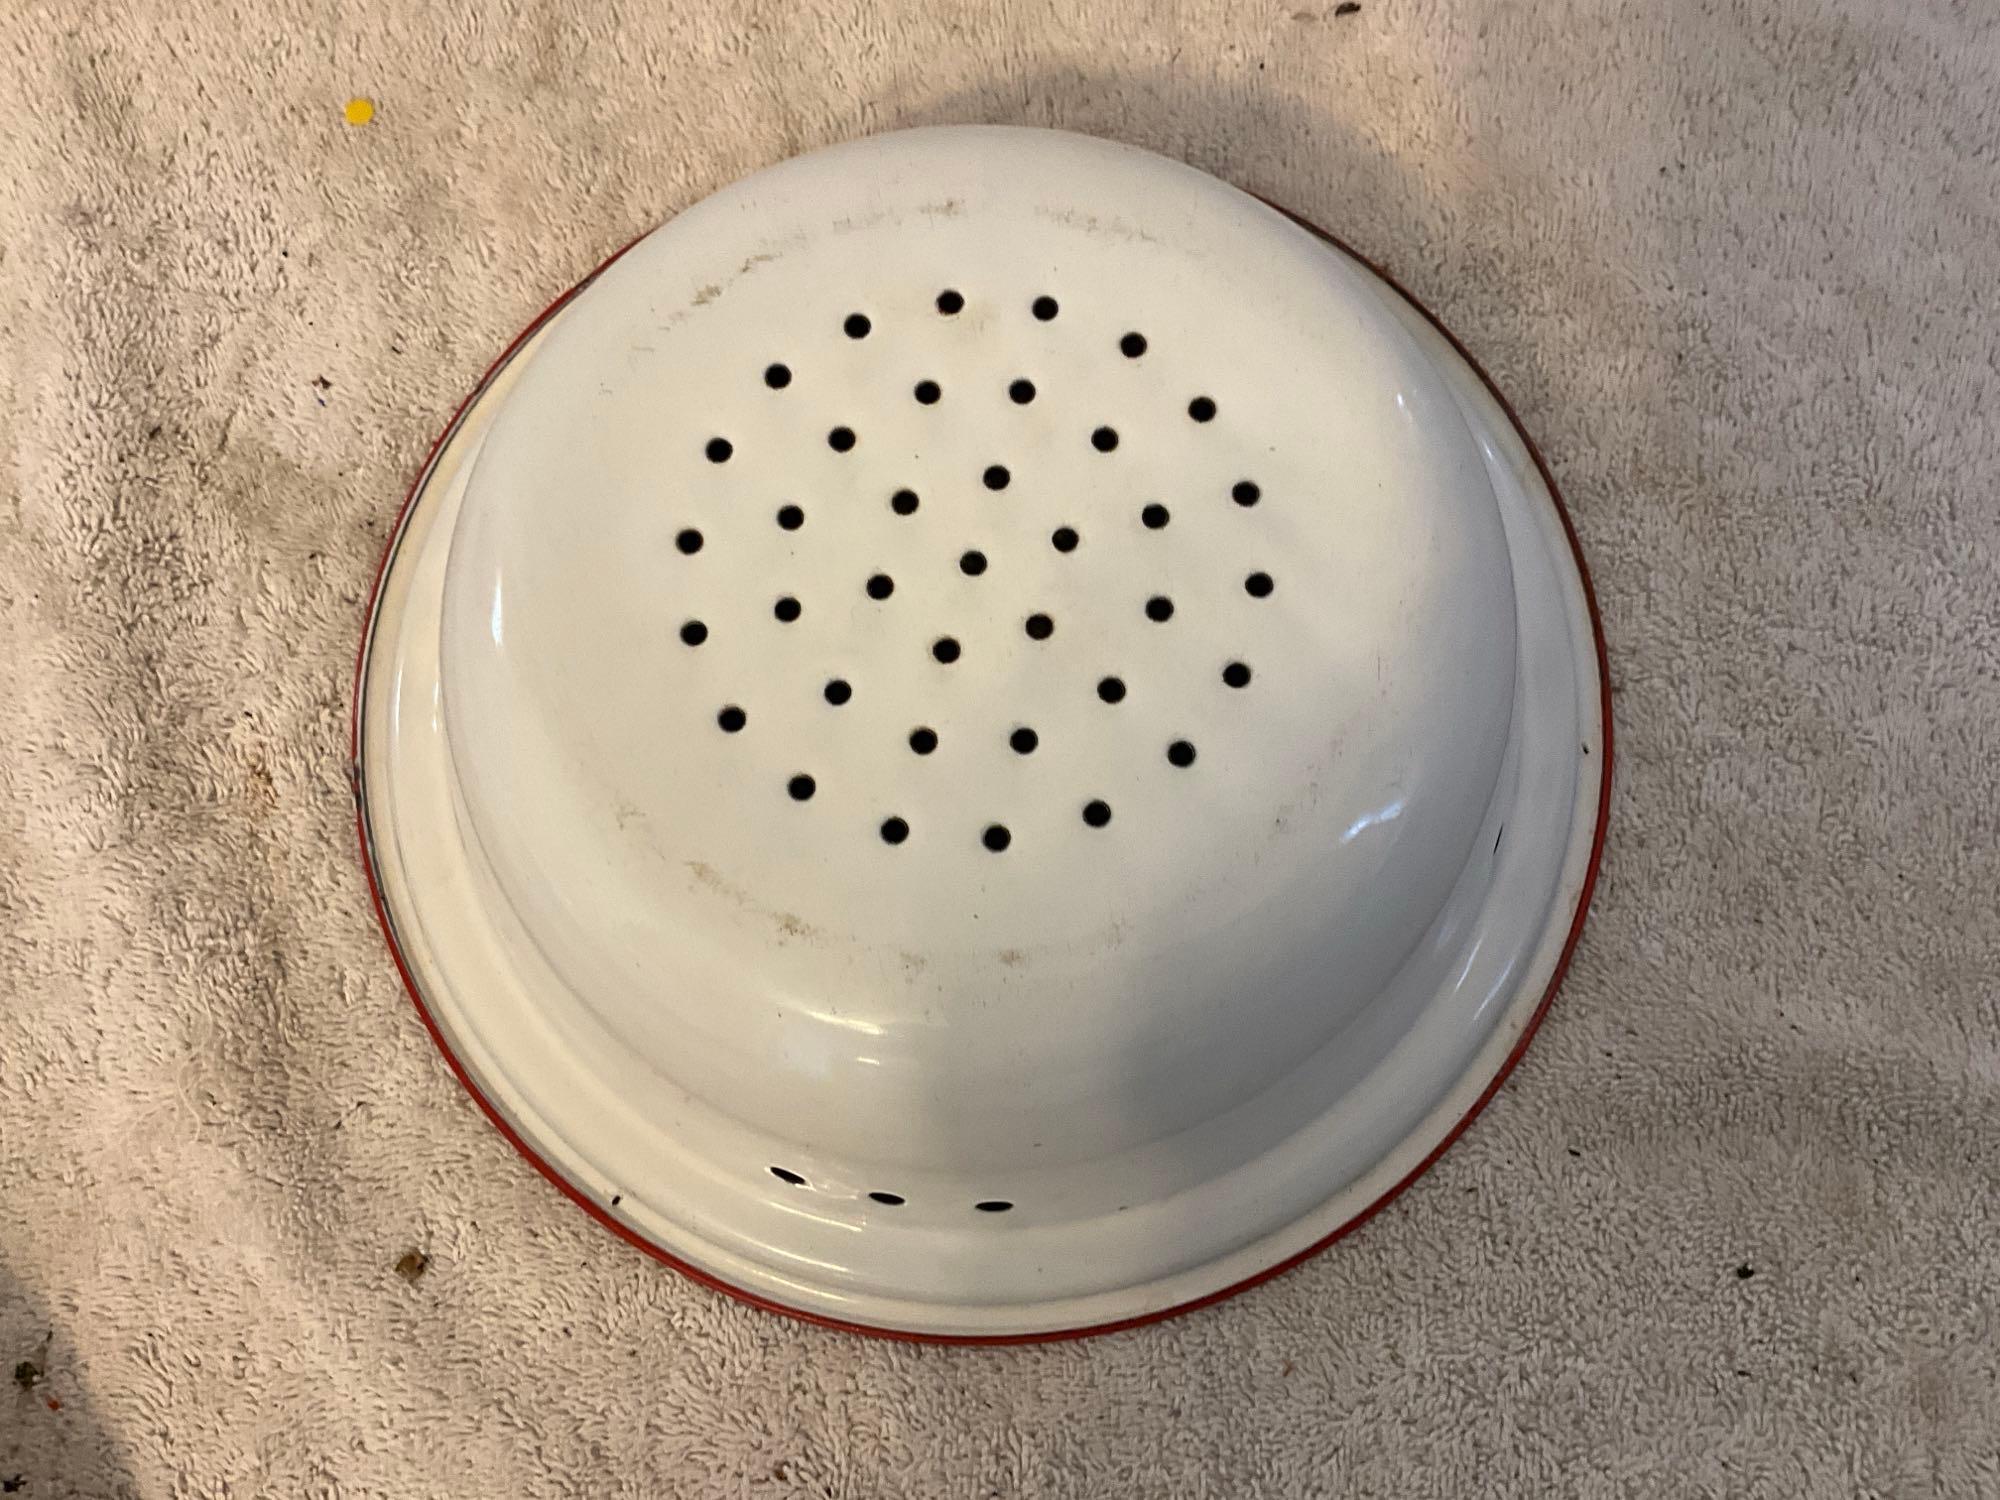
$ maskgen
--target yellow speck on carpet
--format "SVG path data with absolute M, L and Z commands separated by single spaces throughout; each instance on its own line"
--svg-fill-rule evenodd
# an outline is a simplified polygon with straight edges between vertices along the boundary
M 363 97 L 356 97 L 349 100 L 344 108 L 344 118 L 350 126 L 360 126 L 368 124 L 374 117 L 375 109 L 371 100 Z

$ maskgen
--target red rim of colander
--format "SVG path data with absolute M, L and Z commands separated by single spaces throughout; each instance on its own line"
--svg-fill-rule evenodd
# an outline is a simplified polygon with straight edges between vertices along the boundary
M 359 852 L 374 911 L 392 960 L 424 1026 L 455 1077 L 504 1139 L 547 1180 L 610 1232 L 693 1281 L 743 1303 L 793 1319 L 870 1337 L 907 1342 L 971 1345 L 1033 1344 L 1105 1335 L 1169 1319 L 1217 1304 L 1285 1273 L 1362 1227 L 1433 1165 L 1489 1103 L 1521 1059 L 1553 1001 L 1581 937 L 1599 871 L 1608 828 L 1613 754 L 1609 667 L 1602 622 L 1590 573 L 1573 522 L 1546 461 L 1512 406 L 1467 348 L 1432 312 L 1385 269 L 1332 234 L 1274 203 L 1272 207 L 1370 270 L 1420 313 L 1466 362 L 1496 400 L 1528 451 L 1552 500 L 1576 564 L 1584 592 L 1598 665 L 1601 739 L 1599 801 L 1592 846 L 1568 936 L 1543 995 L 1511 1050 L 1473 1104 L 1423 1159 L 1373 1201 L 1315 1243 L 1227 1287 L 1155 1312 L 1072 1328 L 1017 1334 L 943 1334 L 888 1328 L 844 1320 L 789 1306 L 728 1282 L 680 1258 L 621 1221 L 538 1154 L 482 1092 L 451 1047 L 426 1002 L 405 959 L 387 911 L 370 844 L 361 771 L 361 691 L 379 598 L 407 519 L 435 459 L 467 411 L 514 354 L 559 311 L 644 236 L 636 236 L 541 311 L 494 360 L 431 445 L 410 486 L 385 545 L 363 620 L 351 705 L 350 780 L 354 792 Z

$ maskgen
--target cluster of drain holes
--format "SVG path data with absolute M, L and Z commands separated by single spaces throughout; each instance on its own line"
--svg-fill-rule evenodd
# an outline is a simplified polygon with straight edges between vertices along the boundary
M 800 1187 L 810 1187 L 803 1175 L 781 1166 L 773 1165 L 769 1167 L 770 1174 L 788 1184 Z M 887 1206 L 902 1206 L 907 1200 L 901 1195 L 891 1192 L 876 1190 L 865 1194 L 873 1202 Z M 1007 1212 L 1015 1206 L 1008 1200 L 990 1199 L 977 1202 L 972 1206 L 978 1211 L 992 1213 Z
M 931 656 L 947 667 L 962 658 L 962 648 L 956 637 L 941 635 L 931 643 Z M 1024 618 L 1023 631 L 1032 641 L 1046 641 L 1055 633 L 1055 621 L 1039 611 Z M 747 710 L 731 703 L 718 711 L 717 724 L 725 733 L 740 733 L 748 724 Z M 1197 747 L 1184 738 L 1167 745 L 1164 758 L 1177 769 L 1194 765 Z M 914 516 L 922 503 L 914 489 L 900 488 L 890 496 L 890 509 L 900 517 Z M 1155 594 L 1145 602 L 1144 613 L 1151 622 L 1165 624 L 1176 614 L 1172 598 Z M 1093 798 L 1080 811 L 1086 826 L 1103 829 L 1113 818 L 1109 803 Z M 1164 530 L 1172 520 L 1166 505 L 1154 501 L 1141 508 L 1140 521 L 1147 530 Z M 985 826 L 980 842 L 996 854 L 1011 847 L 1012 833 L 1003 823 Z M 787 781 L 788 796 L 801 803 L 810 800 L 818 790 L 814 776 L 798 772 Z M 1186 414 L 1195 423 L 1211 423 L 1219 411 L 1214 399 L 1202 394 L 1189 401 Z M 804 607 L 795 596 L 781 595 L 772 605 L 778 622 L 791 625 L 801 619 Z M 875 602 L 887 601 L 895 591 L 894 578 L 879 571 L 866 579 L 865 592 Z M 898 846 L 911 836 L 906 820 L 892 815 L 878 826 L 883 842 Z M 910 749 L 919 756 L 934 753 L 939 743 L 936 731 L 921 725 L 909 734 Z M 1249 665 L 1233 660 L 1222 669 L 1222 681 L 1233 690 L 1248 687 L 1253 674 Z M 718 435 L 707 440 L 703 450 L 710 463 L 726 464 L 736 452 L 730 439 Z M 1247 478 L 1231 486 L 1230 497 L 1239 507 L 1254 507 L 1261 498 L 1261 487 Z M 860 441 L 852 428 L 841 424 L 828 431 L 827 444 L 838 453 L 849 453 Z M 984 575 L 990 563 L 982 551 L 970 548 L 961 554 L 957 566 L 969 578 Z M 994 462 L 981 471 L 984 487 L 996 492 L 1007 489 L 1013 476 L 1005 465 Z M 1253 598 L 1269 598 L 1275 583 L 1268 573 L 1255 570 L 1243 580 L 1244 591 Z M 1121 438 L 1114 428 L 1103 424 L 1090 432 L 1091 447 L 1104 454 L 1117 450 Z M 1051 533 L 1050 543 L 1059 553 L 1074 553 L 1082 540 L 1077 528 L 1065 525 Z M 849 339 L 864 340 L 873 330 L 872 319 L 857 311 L 846 316 L 841 327 Z M 1010 747 L 1020 755 L 1032 754 L 1040 742 L 1035 729 L 1021 725 L 1009 737 Z M 830 705 L 842 707 L 854 696 L 851 684 L 837 677 L 824 684 L 823 696 Z M 692 618 L 681 625 L 680 638 L 688 647 L 700 647 L 710 636 L 706 622 Z M 790 366 L 775 361 L 762 372 L 765 386 L 785 390 L 794 380 Z M 788 502 L 775 512 L 778 526 L 794 532 L 807 523 L 803 508 Z M 950 288 L 937 294 L 935 305 L 940 316 L 955 316 L 966 306 L 962 293 Z M 1148 349 L 1146 336 L 1135 331 L 1122 334 L 1117 347 L 1127 359 L 1139 359 Z M 1114 705 L 1126 698 L 1126 684 L 1114 675 L 1097 683 L 1099 700 Z M 1017 405 L 1031 404 L 1038 394 L 1032 381 L 1024 377 L 1009 382 L 1006 395 Z M 1055 298 L 1041 294 L 1030 303 L 1030 312 L 1037 321 L 1052 322 L 1061 310 Z M 692 526 L 678 531 L 675 546 L 686 556 L 701 552 L 706 539 Z M 925 378 L 914 385 L 913 396 L 922 405 L 936 405 L 944 395 L 937 381 Z M 775 1165 L 770 1171 L 783 1180 L 803 1185 L 803 1179 Z M 996 1200 L 975 1205 L 985 1211 L 1002 1211 L 1012 1206 Z M 880 1203 L 902 1203 L 895 1194 L 869 1194 Z

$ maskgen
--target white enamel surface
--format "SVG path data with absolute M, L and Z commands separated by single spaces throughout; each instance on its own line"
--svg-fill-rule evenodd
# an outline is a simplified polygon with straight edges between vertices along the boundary
M 363 699 L 363 772 L 370 844 L 400 947 L 454 1054 L 539 1156 L 651 1241 L 730 1284 L 827 1317 L 940 1334 L 1030 1333 L 1144 1315 L 1226 1287 L 1322 1239 L 1421 1162 L 1494 1077 L 1551 979 L 1583 885 L 1597 798 L 1596 662 L 1581 588 L 1560 520 L 1508 421 L 1447 344 L 1367 272 L 1232 188 L 1146 153 L 1055 133 L 960 128 L 889 136 L 790 162 L 703 202 L 640 244 L 576 298 L 479 398 L 423 483 L 378 603 Z M 937 731 L 935 754 L 911 753 L 916 726 Z M 795 624 L 772 617 L 780 594 L 803 603 Z M 963 646 L 947 667 L 929 649 L 944 634 Z

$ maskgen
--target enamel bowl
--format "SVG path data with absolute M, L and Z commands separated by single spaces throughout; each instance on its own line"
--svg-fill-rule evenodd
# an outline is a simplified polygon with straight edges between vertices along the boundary
M 392 947 L 445 1054 L 504 1132 L 580 1202 L 665 1260 L 753 1301 L 868 1330 L 977 1340 L 1102 1329 L 1213 1299 L 1323 1246 L 1417 1173 L 1497 1085 L 1546 1003 L 1583 917 L 1600 835 L 1609 748 L 1599 644 L 1579 556 L 1546 476 L 1484 379 L 1418 308 L 1332 242 L 1214 178 L 1145 152 L 1067 133 L 958 126 L 885 135 L 788 161 L 713 195 L 638 242 L 543 317 L 495 368 L 434 451 L 393 540 L 364 646 L 356 748 L 364 844 Z

